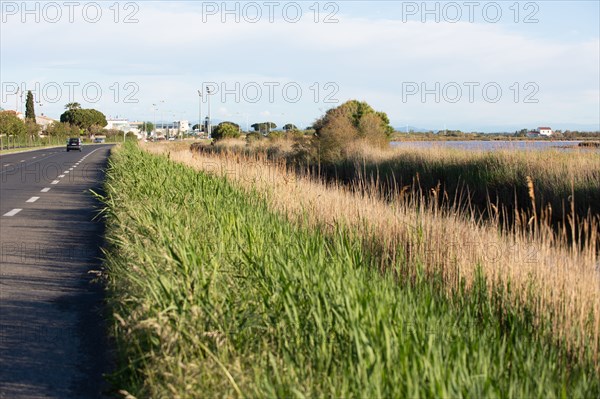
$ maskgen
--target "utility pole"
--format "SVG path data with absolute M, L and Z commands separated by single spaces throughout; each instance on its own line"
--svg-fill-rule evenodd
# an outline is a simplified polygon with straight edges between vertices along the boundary
M 161 109 L 161 126 L 163 130 L 163 134 L 165 134 L 165 133 L 164 130 L 164 110 L 162 106 Z M 164 104 L 164 100 L 162 100 L 159 102 Z M 166 138 L 166 134 L 165 136 L 165 140 Z
M 208 138 L 211 138 L 212 134 L 211 116 L 210 107 L 210 93 L 211 95 L 210 88 L 208 87 L 206 87 L 207 96 L 208 104 Z
M 156 118 L 157 104 L 151 104 L 153 105 L 154 115 L 154 136 L 156 136 Z
M 201 90 L 197 90 L 199 97 L 199 105 L 198 124 L 198 134 L 200 135 L 201 132 L 203 132 L 203 124 L 201 115 L 202 113 L 202 94 Z

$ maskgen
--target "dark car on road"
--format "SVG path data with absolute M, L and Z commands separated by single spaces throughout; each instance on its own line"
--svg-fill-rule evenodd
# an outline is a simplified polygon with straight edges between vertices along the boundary
M 81 139 L 79 138 L 69 138 L 68 142 L 67 143 L 67 152 L 71 150 L 76 150 L 81 151 Z

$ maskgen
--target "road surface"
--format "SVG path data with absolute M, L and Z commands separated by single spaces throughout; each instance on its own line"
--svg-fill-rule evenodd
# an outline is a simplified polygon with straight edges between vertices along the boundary
M 106 164 L 110 149 L 110 145 L 94 146 L 82 146 L 82 152 L 74 151 L 66 152 L 64 147 L 0 156 L 0 398 L 88 398 L 101 397 L 108 387 L 102 376 L 110 367 L 103 309 L 103 293 L 101 285 L 94 281 L 94 271 L 100 268 L 100 246 L 102 242 L 103 224 L 94 219 L 98 204 L 88 191 L 101 189 Z

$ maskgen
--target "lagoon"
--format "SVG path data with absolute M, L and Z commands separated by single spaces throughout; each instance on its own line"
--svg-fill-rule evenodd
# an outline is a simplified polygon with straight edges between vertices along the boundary
M 517 150 L 540 150 L 549 149 L 572 150 L 590 150 L 590 148 L 582 147 L 577 147 L 581 141 L 529 141 L 521 140 L 517 141 L 499 140 L 482 141 L 476 140 L 469 140 L 467 141 L 395 141 L 391 142 L 391 146 L 400 148 L 405 147 L 429 148 L 430 147 L 449 148 L 475 150 L 498 150 L 502 149 Z

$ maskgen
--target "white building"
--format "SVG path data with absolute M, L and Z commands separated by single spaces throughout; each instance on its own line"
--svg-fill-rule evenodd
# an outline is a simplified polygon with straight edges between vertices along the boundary
M 52 118 L 48 117 L 43 114 L 36 116 L 36 123 L 41 126 L 42 133 L 44 131 L 45 131 L 48 126 L 53 123 L 58 121 Z
M 553 132 L 551 128 L 549 127 L 539 127 L 538 129 L 540 136 L 552 136 Z
M 155 128 L 155 132 L 157 136 L 163 136 L 167 135 L 171 137 L 186 134 L 190 131 L 190 125 L 188 120 L 179 120 L 181 121 L 176 121 L 169 123 L 163 123 L 157 122 Z
M 129 123 L 128 119 L 107 119 L 107 124 L 104 128 L 108 130 L 121 130 L 125 132 L 125 133 L 129 132 L 132 128 L 130 124 Z
M 127 119 L 121 118 L 117 118 L 113 119 L 107 119 L 107 124 L 104 129 L 110 130 L 113 129 L 122 131 L 126 133 L 132 132 L 136 135 L 138 139 L 144 138 L 145 136 L 141 129 L 142 127 L 142 122 L 131 122 Z

